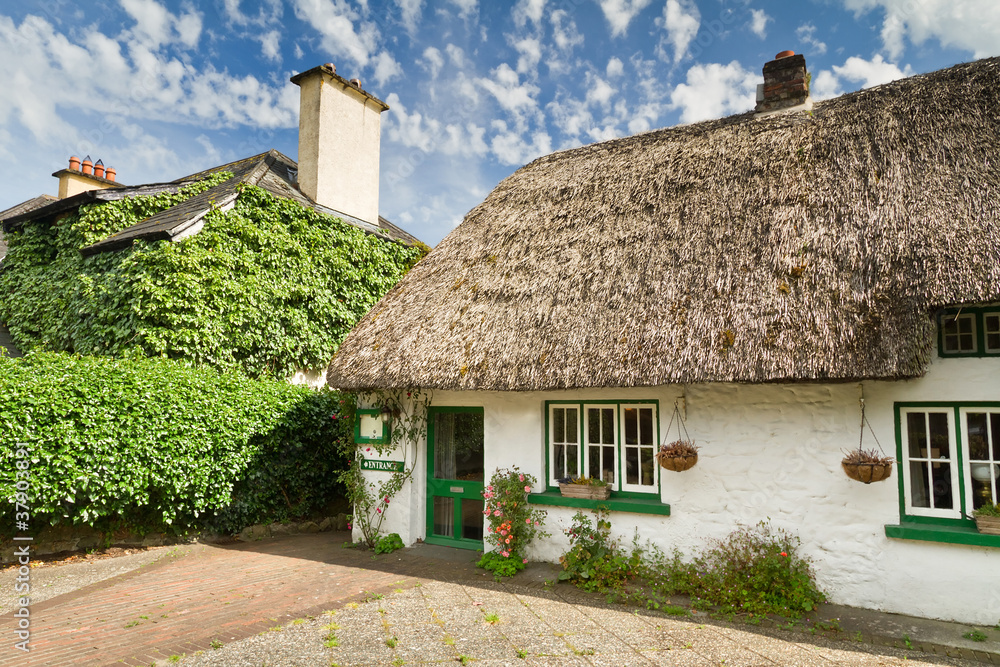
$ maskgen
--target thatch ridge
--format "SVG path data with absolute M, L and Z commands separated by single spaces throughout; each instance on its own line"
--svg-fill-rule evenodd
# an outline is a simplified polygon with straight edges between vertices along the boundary
M 751 114 L 654 131 L 539 157 L 507 178 L 427 257 L 362 320 L 344 342 L 328 371 L 329 384 L 342 388 L 413 387 L 510 391 L 705 382 L 843 381 L 865 378 L 897 379 L 922 375 L 932 347 L 932 311 L 949 304 L 1000 301 L 1000 61 L 993 58 L 899 81 L 816 104 L 812 113 L 756 118 Z

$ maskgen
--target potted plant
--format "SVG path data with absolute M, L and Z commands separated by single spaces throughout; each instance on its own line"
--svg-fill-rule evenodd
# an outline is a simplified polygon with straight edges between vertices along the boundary
M 891 475 L 894 462 L 893 458 L 880 455 L 877 450 L 866 450 L 860 448 L 849 452 L 842 461 L 842 467 L 849 478 L 867 484 L 888 479 Z
M 1000 504 L 987 503 L 973 512 L 973 516 L 976 522 L 977 528 L 979 533 L 994 535 L 1000 535 Z
M 698 458 L 698 448 L 691 440 L 678 440 L 667 444 L 663 444 L 656 456 L 660 466 L 668 470 L 679 472 L 687 470 L 694 466 L 697 462 Z
M 566 478 L 563 480 L 559 480 L 559 484 L 561 495 L 565 497 L 570 497 L 605 500 L 609 498 L 610 494 L 611 488 L 608 484 L 599 478 L 581 477 L 575 478 Z

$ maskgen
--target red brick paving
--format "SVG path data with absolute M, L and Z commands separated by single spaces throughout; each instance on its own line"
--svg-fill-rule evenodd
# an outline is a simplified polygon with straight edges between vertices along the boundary
M 296 618 L 315 615 L 364 597 L 365 592 L 385 593 L 441 571 L 440 561 L 382 556 L 373 560 L 371 553 L 342 548 L 348 533 L 317 533 L 236 545 L 186 545 L 142 568 L 32 606 L 30 652 L 25 654 L 15 649 L 15 622 L 11 614 L 0 618 L 0 665 L 36 666 L 147 665 L 175 654 L 186 654 L 209 648 L 213 639 L 226 643 L 253 635 Z M 447 567 L 473 576 L 471 567 L 449 562 Z

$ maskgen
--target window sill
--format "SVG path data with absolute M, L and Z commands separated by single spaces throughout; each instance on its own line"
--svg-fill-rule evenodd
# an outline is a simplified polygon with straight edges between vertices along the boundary
M 658 497 L 640 498 L 631 497 L 625 498 L 617 498 L 613 495 L 608 500 L 563 497 L 558 491 L 545 491 L 547 492 L 529 494 L 528 501 L 536 505 L 542 505 L 596 509 L 601 506 L 606 507 L 611 511 L 670 516 L 670 506 L 661 502 Z
M 886 537 L 893 538 L 931 542 L 961 544 L 975 546 L 1000 547 L 1000 535 L 980 534 L 974 526 L 954 525 L 942 525 L 908 522 L 901 522 L 897 525 L 884 525 Z

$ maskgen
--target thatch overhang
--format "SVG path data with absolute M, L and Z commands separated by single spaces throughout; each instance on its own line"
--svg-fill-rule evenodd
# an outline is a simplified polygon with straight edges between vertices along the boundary
M 445 389 L 514 391 L 723 382 L 837 381 L 910 378 L 924 374 L 932 347 L 933 313 L 943 306 L 1000 300 L 1000 59 L 987 59 L 816 103 L 812 113 L 756 118 L 752 113 L 609 141 L 542 157 L 512 174 L 363 318 L 344 342 L 328 370 L 329 385 L 347 389 L 418 387 Z

